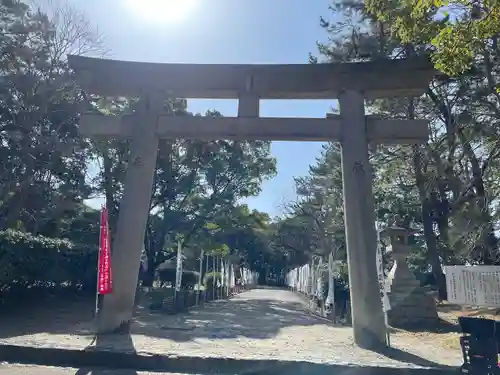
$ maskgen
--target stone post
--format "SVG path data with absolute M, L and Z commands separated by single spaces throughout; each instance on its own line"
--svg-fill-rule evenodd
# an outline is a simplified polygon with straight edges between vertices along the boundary
M 163 109 L 164 101 L 164 96 L 146 96 L 140 101 L 136 116 L 141 122 L 134 125 L 134 135 L 132 139 L 129 160 L 126 173 L 123 196 L 120 202 L 116 235 L 113 245 L 112 261 L 113 293 L 105 296 L 102 311 L 99 318 L 99 331 L 103 333 L 117 330 L 119 328 L 126 329 L 132 318 L 142 250 L 144 245 L 144 236 L 149 212 L 158 146 L 157 126 L 158 116 Z
M 372 188 L 372 171 L 368 156 L 368 143 L 366 131 L 366 121 L 364 107 L 364 97 L 362 93 L 355 91 L 345 91 L 339 95 L 340 113 L 342 120 L 341 149 L 344 203 L 344 217 L 346 234 L 353 330 L 355 343 L 362 348 L 371 349 L 379 349 L 386 346 L 386 332 L 385 317 L 383 312 L 379 289 L 376 259 L 377 239 L 375 225 L 374 202 Z
M 435 302 L 431 296 L 427 294 L 426 289 L 422 287 L 412 271 L 408 268 L 407 257 L 411 250 L 409 243 L 409 236 L 413 233 L 403 227 L 393 226 L 383 230 L 380 234 L 380 239 L 387 239 L 390 243 L 387 251 L 392 252 L 394 264 L 388 275 L 388 282 L 390 286 L 390 290 L 388 296 L 390 303 L 390 310 L 387 312 L 389 324 L 394 327 L 408 328 L 425 325 L 429 323 L 435 323 L 438 318 Z

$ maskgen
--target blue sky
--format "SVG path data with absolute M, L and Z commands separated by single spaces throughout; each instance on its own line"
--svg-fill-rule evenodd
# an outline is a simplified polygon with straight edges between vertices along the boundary
M 69 0 L 79 9 L 85 12 L 103 35 L 107 46 L 111 51 L 109 58 L 137 61 L 176 63 L 307 63 L 309 52 L 316 53 L 316 41 L 325 40 L 326 35 L 319 25 L 319 16 L 329 17 L 328 0 L 193 0 L 194 4 L 189 13 L 183 20 L 172 21 L 164 9 L 151 12 L 138 12 L 126 5 L 126 0 Z M 267 212 L 273 216 L 280 214 L 283 203 L 295 199 L 293 177 L 306 174 L 309 166 L 321 152 L 321 143 L 291 142 L 273 142 L 272 151 L 278 162 L 278 177 L 264 183 L 262 194 L 246 201 L 250 207 Z M 315 117 L 324 118 L 325 114 L 333 104 L 333 101 L 262 101 L 260 115 L 271 117 Z M 216 109 L 229 116 L 236 116 L 237 101 L 213 100 L 189 100 L 188 109 L 194 112 L 203 112 L 208 109 Z M 163 0 L 168 3 L 183 2 L 189 0 Z M 147 4 L 147 0 L 135 0 L 139 4 Z M 101 201 L 97 200 L 91 205 L 100 205 Z

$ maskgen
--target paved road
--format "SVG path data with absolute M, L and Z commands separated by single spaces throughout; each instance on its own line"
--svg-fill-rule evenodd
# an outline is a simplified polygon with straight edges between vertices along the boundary
M 132 335 L 127 337 L 122 335 L 110 336 L 98 340 L 97 347 L 102 350 L 181 356 L 217 359 L 229 358 L 254 361 L 265 360 L 300 361 L 319 364 L 355 364 L 379 366 L 419 366 L 432 367 L 438 364 L 460 365 L 460 354 L 434 346 L 432 341 L 424 342 L 422 338 L 393 335 L 391 342 L 397 348 L 386 355 L 360 349 L 353 345 L 352 329 L 348 327 L 334 326 L 327 321 L 316 317 L 307 312 L 300 297 L 290 291 L 274 289 L 255 289 L 242 293 L 230 300 L 218 301 L 183 315 L 167 316 L 160 314 L 150 314 L 147 309 L 140 310 L 132 329 Z M 83 349 L 89 345 L 91 337 L 74 333 L 83 327 L 74 327 L 69 331 L 45 331 L 1 339 L 0 342 L 21 345 Z

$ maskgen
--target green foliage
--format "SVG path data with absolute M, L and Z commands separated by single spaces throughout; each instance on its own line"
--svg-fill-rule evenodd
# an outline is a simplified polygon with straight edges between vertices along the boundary
M 307 176 L 296 178 L 296 191 L 299 197 L 298 201 L 289 205 L 287 216 L 277 223 L 277 229 L 274 240 L 276 246 L 286 250 L 286 259 L 287 267 L 301 265 L 311 260 L 312 256 L 323 256 L 326 260 L 329 254 L 333 251 L 336 260 L 346 260 L 345 237 L 344 231 L 343 212 L 342 180 L 340 158 L 340 149 L 338 144 L 330 143 L 323 147 L 323 151 L 315 164 L 311 165 Z
M 367 102 L 367 112 L 387 119 L 427 119 L 430 123 L 429 143 L 420 146 L 378 145 L 370 150 L 374 179 L 373 188 L 377 222 L 383 226 L 391 225 L 397 214 L 406 226 L 416 231 L 409 260 L 410 267 L 418 273 L 427 274 L 432 270 L 432 276 L 442 291 L 444 287 L 441 266 L 456 264 L 500 264 L 500 253 L 498 236 L 499 214 L 498 194 L 500 185 L 498 139 L 500 135 L 499 108 L 500 57 L 499 40 L 500 31 L 499 6 L 498 1 L 374 0 L 332 0 L 328 16 L 320 19 L 327 36 L 328 43 L 318 43 L 318 56 L 310 55 L 311 63 L 347 62 L 411 57 L 430 53 L 437 68 L 449 75 L 430 82 L 426 95 L 416 98 L 383 99 Z M 310 168 L 309 174 L 296 178 L 296 189 L 300 200 L 290 205 L 286 217 L 277 222 L 274 243 L 288 253 L 287 264 L 293 266 L 309 262 L 313 256 L 322 256 L 326 261 L 326 255 L 333 251 L 339 260 L 346 260 L 339 144 L 329 143 L 321 156 Z
M 497 1 L 331 0 L 332 16 L 320 19 L 329 41 L 319 45 L 319 57 L 311 56 L 311 63 L 398 58 L 431 53 L 435 66 L 452 77 L 432 81 L 424 97 L 368 101 L 368 112 L 392 119 L 426 118 L 431 122 L 429 143 L 419 146 L 378 146 L 371 151 L 377 220 L 387 226 L 396 214 L 417 231 L 418 242 L 410 259 L 412 268 L 440 270 L 441 264 L 479 263 L 484 264 L 500 263 L 497 229 L 499 225 L 500 161 L 499 43 L 500 25 Z M 78 121 L 83 103 L 90 99 L 89 110 L 113 116 L 133 113 L 138 105 L 137 99 L 85 97 L 77 91 L 64 57 L 65 53 L 99 48 L 99 42 L 86 22 L 71 22 L 72 28 L 57 24 L 57 20 L 81 20 L 64 7 L 65 16 L 57 18 L 31 8 L 23 2 L 7 0 L 0 7 L 0 72 L 3 83 L 0 88 L 0 209 L 2 289 L 18 285 L 81 285 L 86 280 L 95 284 L 95 250 L 73 245 L 97 243 L 99 212 L 88 208 L 82 203 L 93 194 L 104 194 L 110 211 L 110 226 L 114 233 L 130 150 L 130 140 L 88 141 L 78 135 Z M 151 283 L 158 265 L 175 256 L 178 239 L 182 242 L 186 270 L 198 270 L 200 254 L 223 258 L 277 278 L 284 270 L 309 261 L 314 256 L 325 257 L 333 251 L 337 260 L 346 260 L 339 144 L 329 143 L 307 175 L 296 178 L 297 201 L 289 205 L 285 217 L 274 220 L 237 202 L 259 193 L 263 181 L 276 175 L 276 162 L 270 153 L 270 141 L 203 141 L 165 138 L 159 144 L 155 182 L 146 234 L 144 257 Z M 189 112 L 185 98 L 166 98 L 164 112 L 179 116 L 200 116 Z M 90 165 L 103 166 L 90 182 L 86 176 Z M 160 278 L 171 283 L 175 280 L 175 270 L 167 270 Z M 183 281 L 191 285 L 196 281 L 186 272 Z M 203 116 L 220 117 L 218 111 L 208 111 Z M 68 238 L 54 244 L 46 238 Z M 4 230 L 17 229 L 16 235 Z
M 110 217 L 111 235 L 115 232 L 119 203 L 122 196 L 130 148 L 130 140 L 88 140 L 78 135 L 78 121 L 83 109 L 107 115 L 121 115 L 133 113 L 139 104 L 136 98 L 106 98 L 86 95 L 77 89 L 66 60 L 67 53 L 99 55 L 103 51 L 100 39 L 85 16 L 64 3 L 54 5 L 46 12 L 36 9 L 25 1 L 8 1 L 0 4 L 0 73 L 2 77 L 0 94 L 0 230 L 15 229 L 32 235 L 67 239 L 72 243 L 96 244 L 99 233 L 99 212 L 85 207 L 84 200 L 99 194 L 105 195 Z M 276 162 L 270 152 L 270 141 L 204 141 L 177 139 L 160 141 L 151 210 L 146 233 L 144 260 L 149 267 L 143 281 L 152 282 L 157 266 L 175 254 L 178 238 L 182 241 L 188 268 L 194 269 L 202 249 L 208 254 L 221 257 L 234 256 L 243 250 L 231 248 L 228 233 L 233 230 L 222 217 L 238 207 L 238 200 L 259 194 L 263 181 L 276 174 Z M 165 99 L 165 112 L 178 116 L 196 116 L 187 111 L 187 100 L 183 98 Z M 216 111 L 208 111 L 203 116 L 218 117 L 222 115 Z M 103 166 L 95 176 L 87 176 L 96 166 Z M 187 272 L 184 281 L 191 282 Z M 34 267 L 28 259 L 26 267 Z M 48 284 L 55 277 L 49 275 Z
M 28 233 L 11 230 L 0 231 L 0 291 L 7 292 L 12 288 L 19 290 L 31 288 L 86 288 L 91 290 L 96 286 L 97 248 L 74 244 L 68 240 L 54 239 L 41 236 L 34 236 Z
M 0 38 L 0 74 L 2 78 L 0 89 L 0 125 L 2 132 L 0 146 L 0 157 L 2 164 L 0 175 L 0 229 L 15 228 L 50 236 L 60 217 L 80 203 L 91 192 L 85 181 L 87 165 L 87 142 L 77 135 L 79 107 L 82 99 L 75 90 L 69 69 L 63 57 L 77 45 L 83 51 L 92 44 L 91 31 L 87 30 L 76 12 L 64 7 L 56 10 L 52 19 L 42 12 L 32 9 L 23 2 L 7 1 L 0 6 L 0 27 L 2 31 Z M 72 24 L 71 28 L 56 22 L 63 20 Z M 65 17 L 55 17 L 64 11 Z
M 174 296 L 175 290 L 174 288 L 165 288 L 161 287 L 163 288 L 154 288 L 147 293 L 147 295 L 151 300 L 152 304 L 157 306 L 161 304 L 166 298 Z
M 462 74 L 472 67 L 476 56 L 487 50 L 492 38 L 496 38 L 500 31 L 500 3 L 496 0 L 483 0 L 479 1 L 461 0 L 450 1 L 434 0 L 425 0 L 421 1 L 405 0 L 392 1 L 384 0 L 369 0 L 365 2 L 367 9 L 381 21 L 390 24 L 393 31 L 404 43 L 417 43 L 431 46 L 433 60 L 437 68 L 447 74 L 454 76 Z
M 338 274 L 340 280 L 345 283 L 348 284 L 349 279 L 348 274 L 348 268 L 346 263 L 341 263 L 337 269 Z
M 224 257 L 230 254 L 230 247 L 223 238 L 228 229 L 219 220 L 236 208 L 240 199 L 258 194 L 263 181 L 276 173 L 275 161 L 270 152 L 270 142 L 250 141 L 195 141 L 178 139 L 180 140 L 161 140 L 158 152 L 155 188 L 153 193 L 151 212 L 147 229 L 147 238 L 145 250 L 149 269 L 152 273 L 162 261 L 175 251 L 176 243 L 175 238 L 181 238 L 183 248 L 188 249 L 190 260 L 196 259 L 204 249 L 205 254 Z M 98 157 L 104 160 L 104 168 L 97 180 L 99 190 L 104 192 L 111 207 L 117 207 L 119 199 L 122 193 L 124 177 L 122 170 L 126 167 L 127 149 L 122 142 L 110 144 L 104 149 L 99 149 Z M 181 116 L 194 116 L 187 111 L 185 99 L 166 102 L 166 110 L 174 112 Z M 221 114 L 210 110 L 204 116 L 221 116 Z M 126 113 L 129 109 L 123 107 L 122 112 Z
M 373 168 L 376 213 L 379 224 L 390 225 L 395 215 L 399 215 L 406 226 L 416 230 L 414 250 L 409 257 L 410 267 L 421 274 L 430 272 L 442 291 L 444 287 L 441 266 L 459 264 L 500 264 L 500 252 L 498 235 L 499 215 L 498 195 L 500 183 L 498 142 L 500 125 L 499 118 L 500 99 L 498 92 L 500 79 L 499 18 L 499 3 L 495 1 L 444 1 L 332 0 L 328 17 L 322 18 L 321 24 L 328 36 L 328 43 L 319 43 L 319 57 L 311 56 L 311 62 L 347 62 L 365 60 L 405 58 L 430 54 L 437 68 L 446 73 L 431 81 L 425 95 L 413 98 L 383 99 L 367 102 L 369 113 L 389 119 L 425 119 L 429 121 L 430 138 L 427 143 L 419 146 L 379 145 L 371 149 L 370 157 Z M 319 228 L 302 219 L 292 210 L 293 214 L 286 223 L 295 235 L 295 243 L 318 252 L 318 243 L 313 241 L 314 230 Z M 316 168 L 326 162 L 320 159 L 308 176 L 298 179 L 299 187 L 306 192 L 318 189 Z M 330 173 L 328 180 L 333 180 L 340 163 L 338 159 L 324 169 Z M 329 193 L 324 190 L 321 199 L 306 200 L 307 204 L 316 203 L 316 208 L 307 212 L 319 212 L 317 201 L 327 201 Z M 331 192 L 333 199 L 340 199 L 341 192 Z M 304 203 L 294 205 L 303 211 Z

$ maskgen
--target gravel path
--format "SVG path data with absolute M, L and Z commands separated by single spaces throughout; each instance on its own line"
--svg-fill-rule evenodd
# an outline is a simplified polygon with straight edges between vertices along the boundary
M 103 350 L 130 351 L 168 355 L 183 355 L 203 357 L 226 357 L 242 359 L 276 359 L 322 363 L 354 363 L 366 365 L 407 366 L 461 365 L 460 353 L 434 346 L 432 340 L 424 342 L 420 339 L 406 335 L 392 335 L 391 343 L 395 349 L 387 356 L 358 348 L 353 345 L 352 328 L 336 326 L 307 312 L 301 299 L 295 294 L 286 290 L 268 289 L 255 289 L 242 293 L 230 300 L 213 302 L 202 308 L 192 310 L 187 314 L 171 316 L 149 313 L 146 308 L 139 311 L 132 329 L 132 335 L 110 335 L 98 340 L 97 347 Z M 91 327 L 88 322 L 74 324 L 69 328 L 14 336 L 0 339 L 0 343 L 35 346 L 73 348 L 86 348 L 93 338 L 85 333 Z

